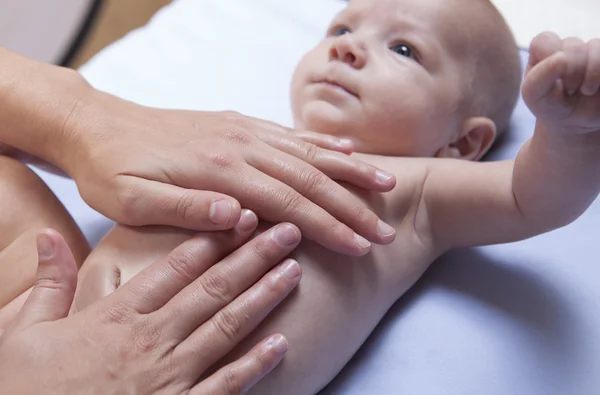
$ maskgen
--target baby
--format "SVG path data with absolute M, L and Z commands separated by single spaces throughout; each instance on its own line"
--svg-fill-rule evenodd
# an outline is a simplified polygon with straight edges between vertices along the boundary
M 521 75 L 520 60 L 511 32 L 493 6 L 485 0 L 353 0 L 333 21 L 324 40 L 303 57 L 293 77 L 291 93 L 295 127 L 351 138 L 358 152 L 357 157 L 396 174 L 397 188 L 385 194 L 351 190 L 398 232 L 391 246 L 372 246 L 371 253 L 363 257 L 342 256 L 305 240 L 294 254 L 303 269 L 303 280 L 297 291 L 229 357 L 234 358 L 267 334 L 283 332 L 291 346 L 283 363 L 251 391 L 257 394 L 314 394 L 331 380 L 349 360 L 387 311 L 415 282 L 435 259 L 453 248 L 517 241 L 566 225 L 583 213 L 600 191 L 600 46 L 596 41 L 586 44 L 574 39 L 563 41 L 551 33 L 538 36 L 531 45 L 531 58 L 522 87 L 524 98 L 537 120 L 534 137 L 524 145 L 516 160 L 477 164 L 507 126 L 518 96 Z M 193 232 L 167 227 L 134 228 L 118 225 L 104 239 L 83 264 L 75 307 L 82 308 L 110 292 L 190 236 Z

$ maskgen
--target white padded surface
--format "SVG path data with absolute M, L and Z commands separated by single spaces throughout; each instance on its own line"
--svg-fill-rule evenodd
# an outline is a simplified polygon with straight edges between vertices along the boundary
M 600 395 L 600 336 L 599 239 L 600 202 L 596 203 L 580 220 L 567 228 L 523 242 L 455 252 L 437 262 L 420 283 L 395 306 L 356 357 L 323 394 L 362 395 L 366 394 L 527 395 Z M 298 58 L 320 38 L 329 20 L 344 4 L 337 0 L 306 0 L 297 2 L 276 0 L 178 0 L 160 12 L 147 27 L 133 33 L 103 52 L 82 69 L 83 74 L 98 88 L 144 104 L 163 107 L 214 110 L 232 109 L 289 125 L 291 121 L 288 94 L 290 76 Z M 82 203 L 72 182 L 44 175 L 93 243 L 111 224 Z M 533 129 L 533 118 L 521 101 L 513 120 L 513 131 L 494 156 L 511 157 Z
M 598 24 L 598 15 L 600 15 L 600 2 L 595 0 L 491 0 L 504 15 L 512 29 L 521 48 L 528 48 L 532 38 L 543 31 L 549 30 L 554 31 L 564 38 L 574 36 L 585 40 L 600 37 L 600 24 Z

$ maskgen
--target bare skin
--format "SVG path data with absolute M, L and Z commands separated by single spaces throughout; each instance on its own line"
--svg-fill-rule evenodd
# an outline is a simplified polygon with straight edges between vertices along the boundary
M 72 250 L 78 267 L 83 263 L 90 250 L 85 238 L 73 220 L 55 196 L 35 173 L 17 160 L 0 155 L 0 215 L 0 276 L 1 281 L 0 294 L 0 309 L 32 286 L 37 267 L 37 254 L 35 246 L 36 235 L 42 229 L 50 227 L 59 231 L 65 238 Z
M 344 365 L 389 308 L 419 277 L 434 259 L 452 248 L 520 240 L 565 225 L 584 212 L 600 190 L 600 117 L 598 113 L 600 77 L 600 49 L 596 41 L 586 44 L 549 35 L 541 36 L 532 44 L 532 59 L 523 88 L 524 97 L 538 119 L 534 138 L 526 144 L 515 161 L 478 163 L 458 159 L 477 160 L 488 150 L 497 132 L 489 118 L 450 111 L 460 92 L 461 60 L 444 39 L 447 35 L 431 26 L 451 26 L 463 20 L 435 2 L 402 1 L 410 6 L 412 22 L 418 21 L 444 53 L 430 66 L 415 61 L 407 48 L 398 48 L 398 40 L 384 27 L 400 25 L 388 8 L 398 4 L 393 0 L 378 2 L 376 7 L 366 0 L 353 0 L 349 7 L 355 15 L 337 17 L 328 37 L 310 55 L 309 70 L 296 75 L 293 91 L 294 112 L 298 126 L 320 125 L 318 131 L 335 134 L 342 130 L 366 153 L 381 150 L 367 144 L 374 141 L 381 147 L 392 147 L 399 139 L 401 152 L 384 152 L 391 156 L 363 155 L 355 156 L 396 175 L 397 187 L 388 194 L 351 191 L 398 233 L 394 242 L 385 247 L 374 246 L 367 257 L 342 256 L 305 241 L 294 255 L 303 267 L 303 280 L 296 293 L 230 357 L 238 356 L 266 332 L 281 331 L 291 344 L 286 361 L 254 389 L 256 394 L 311 394 L 321 389 Z M 131 228 L 118 225 L 90 256 L 80 273 L 83 282 L 76 300 L 78 309 L 111 292 L 176 244 L 189 237 L 189 233 L 173 228 Z M 422 88 L 412 97 L 426 109 L 439 108 L 441 113 L 426 118 L 413 107 L 398 115 L 403 106 L 371 112 L 377 105 L 362 75 L 392 76 L 394 80 L 382 81 L 381 89 L 399 82 L 403 88 Z M 401 117 L 378 125 L 376 138 L 365 136 L 370 117 L 380 117 L 386 113 Z M 436 159 L 399 158 L 393 155 L 427 155 L 441 157 Z M 311 81 L 311 69 L 316 76 L 323 71 L 329 81 Z M 411 121 L 409 127 L 398 131 L 398 125 Z M 400 68 L 403 74 L 393 74 L 394 67 Z M 137 263 L 132 266 L 126 263 L 133 257 Z M 573 86 L 576 94 L 567 95 Z M 398 102 L 385 101 L 389 107 Z
M 77 270 L 72 254 L 63 238 L 53 230 L 42 230 L 36 239 L 39 260 L 34 289 L 9 328 L 0 335 L 0 385 L 6 393 L 25 394 L 80 394 L 85 395 L 127 393 L 143 394 L 242 395 L 281 361 L 288 347 L 285 338 L 280 335 L 271 336 L 260 343 L 248 354 L 211 375 L 204 373 L 236 344 L 291 292 L 301 278 L 301 268 L 291 259 L 273 267 L 299 243 L 301 234 L 292 224 L 281 224 L 240 247 L 252 233 L 258 223 L 257 215 L 245 210 L 235 228 L 230 232 L 205 233 L 189 240 L 146 269 L 118 291 L 75 315 L 68 316 L 77 284 Z M 230 295 L 220 295 L 215 286 L 229 278 Z M 230 272 L 244 271 L 245 277 L 230 278 Z
M 396 241 L 386 247 L 374 246 L 368 256 L 358 258 L 338 255 L 307 241 L 300 245 L 295 256 L 303 268 L 304 278 L 296 293 L 238 349 L 230 358 L 241 355 L 255 339 L 275 330 L 284 333 L 291 346 L 286 360 L 253 390 L 258 394 L 311 394 L 317 392 L 335 376 L 374 328 L 388 308 L 412 285 L 438 256 L 453 248 L 516 241 L 563 226 L 584 212 L 600 190 L 600 123 L 598 87 L 600 63 L 598 42 L 576 43 L 546 34 L 532 42 L 532 57 L 523 86 L 524 97 L 538 119 L 534 138 L 525 145 L 515 161 L 473 163 L 485 153 L 496 136 L 495 123 L 482 116 L 470 116 L 454 111 L 443 113 L 458 97 L 461 62 L 436 26 L 452 12 L 431 15 L 443 5 L 404 0 L 411 8 L 413 21 L 419 21 L 445 53 L 429 67 L 409 56 L 411 48 L 398 48 L 392 42 L 380 47 L 382 37 L 394 36 L 377 29 L 401 25 L 389 10 L 397 0 L 377 2 L 378 8 L 366 1 L 353 0 L 348 12 L 336 18 L 327 38 L 302 61 L 294 78 L 292 97 L 296 124 L 351 138 L 362 152 L 377 152 L 383 147 L 399 150 L 384 152 L 389 155 L 431 155 L 439 158 L 407 158 L 359 154 L 355 156 L 396 175 L 397 187 L 387 194 L 353 192 L 397 231 Z M 120 256 L 135 257 L 142 267 L 169 249 L 161 243 L 176 244 L 189 236 L 175 229 L 136 229 L 117 226 L 91 255 L 80 275 L 91 284 L 105 280 L 104 287 L 85 286 L 78 298 L 83 305 L 96 299 L 85 290 L 108 292 L 136 273 L 139 268 L 120 264 Z M 382 105 L 398 107 L 378 110 L 377 99 L 402 88 L 406 90 L 420 88 L 411 98 L 412 107 L 402 113 L 408 102 L 386 100 Z M 382 80 L 378 90 L 371 93 L 368 83 L 376 83 L 378 76 L 393 75 L 394 66 L 404 71 L 392 81 Z M 388 113 L 397 117 L 388 124 L 379 122 L 376 135 L 365 126 Z M 426 117 L 414 110 L 420 105 L 429 110 L 432 99 L 443 112 Z M 578 94 L 568 97 L 564 87 L 574 85 Z M 445 20 L 445 27 L 460 23 L 461 18 Z M 109 275 L 110 281 L 95 276 L 90 273 Z M 394 49 L 392 56 L 380 48 Z M 103 268 L 101 261 L 114 262 Z M 397 125 L 410 124 L 399 131 Z M 581 60 L 582 51 L 590 54 Z M 401 51 L 403 58 L 394 58 Z
M 354 149 L 351 142 L 309 131 L 294 131 L 276 124 L 231 112 L 178 111 L 144 107 L 94 89 L 76 72 L 27 59 L 0 47 L 0 152 L 24 153 L 56 166 L 74 179 L 83 198 L 90 206 L 117 222 L 134 226 L 163 224 L 201 231 L 226 230 L 237 224 L 243 206 L 274 222 L 286 219 L 299 225 L 306 237 L 336 251 L 352 255 L 365 255 L 373 243 L 387 244 L 394 238 L 393 230 L 356 201 L 330 178 L 345 179 L 360 187 L 381 191 L 392 189 L 395 181 L 390 175 L 347 156 Z M 323 190 L 346 197 L 343 204 L 334 204 L 323 196 Z M 354 214 L 358 209 L 363 215 L 359 218 Z

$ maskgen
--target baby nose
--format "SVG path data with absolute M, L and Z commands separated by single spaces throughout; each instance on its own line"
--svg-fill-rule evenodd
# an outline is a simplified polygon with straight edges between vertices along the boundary
M 362 68 L 365 64 L 365 54 L 363 49 L 357 44 L 355 40 L 350 37 L 350 34 L 346 34 L 335 38 L 329 51 L 329 60 L 341 61 L 346 63 L 355 68 Z

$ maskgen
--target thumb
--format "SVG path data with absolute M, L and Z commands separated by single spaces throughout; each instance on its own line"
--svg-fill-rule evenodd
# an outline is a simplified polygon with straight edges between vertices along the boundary
M 73 256 L 64 238 L 54 230 L 47 229 L 42 231 L 37 235 L 38 267 L 34 286 L 17 319 L 16 327 L 22 329 L 38 323 L 57 320 L 67 316 L 73 300 L 77 283 L 77 267 Z
M 125 211 L 135 219 L 132 224 L 128 219 L 115 218 L 118 222 L 133 225 L 168 225 L 191 230 L 206 231 L 214 231 L 231 229 L 239 222 L 241 214 L 241 208 L 238 201 L 226 195 L 217 192 L 188 189 L 165 183 L 143 179 L 134 179 L 130 185 L 138 194 L 140 198 L 135 200 L 134 204 Z

